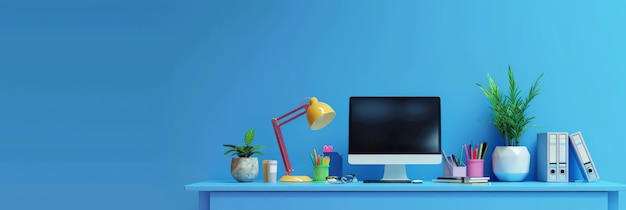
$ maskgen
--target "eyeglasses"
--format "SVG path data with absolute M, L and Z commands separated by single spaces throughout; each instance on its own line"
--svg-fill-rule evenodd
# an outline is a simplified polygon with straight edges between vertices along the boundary
M 340 177 L 336 176 L 330 176 L 326 177 L 326 183 L 333 184 L 342 184 L 354 182 L 357 182 L 358 180 L 355 174 L 348 174 Z

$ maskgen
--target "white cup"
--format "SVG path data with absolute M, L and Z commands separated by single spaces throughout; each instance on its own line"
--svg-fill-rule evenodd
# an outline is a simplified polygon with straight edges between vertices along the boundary
M 269 160 L 268 163 L 268 182 L 271 183 L 275 183 L 277 180 L 277 160 Z

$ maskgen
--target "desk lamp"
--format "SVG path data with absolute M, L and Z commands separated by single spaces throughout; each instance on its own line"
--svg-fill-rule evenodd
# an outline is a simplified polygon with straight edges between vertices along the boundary
M 319 102 L 316 97 L 311 97 L 308 104 L 304 104 L 289 112 L 277 118 L 272 118 L 272 124 L 274 129 L 286 172 L 286 175 L 279 179 L 280 182 L 312 182 L 311 178 L 307 176 L 292 176 L 293 169 L 286 149 L 283 136 L 280 127 L 281 126 L 307 113 L 307 120 L 309 125 L 312 130 L 318 130 L 323 128 L 331 122 L 335 116 L 334 110 L 327 104 L 323 102 Z M 282 122 L 279 121 L 293 114 L 296 114 Z

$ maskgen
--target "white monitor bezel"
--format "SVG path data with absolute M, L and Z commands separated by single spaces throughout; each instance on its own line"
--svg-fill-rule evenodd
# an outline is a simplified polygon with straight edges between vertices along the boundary
M 379 154 L 348 154 L 348 163 L 354 165 L 377 165 L 400 164 L 441 164 L 442 160 L 441 153 L 437 154 L 399 154 L 395 155 Z

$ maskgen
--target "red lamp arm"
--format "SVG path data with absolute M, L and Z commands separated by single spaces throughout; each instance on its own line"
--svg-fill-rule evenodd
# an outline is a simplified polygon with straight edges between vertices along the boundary
M 284 140 L 280 126 L 281 126 L 305 114 L 310 106 L 309 104 L 305 104 L 300 106 L 293 110 L 279 117 L 272 119 L 272 123 L 281 154 L 285 168 L 286 174 L 289 176 L 293 170 L 284 141 Z M 299 111 L 299 110 L 303 110 L 295 115 L 282 122 L 279 121 L 283 119 Z

